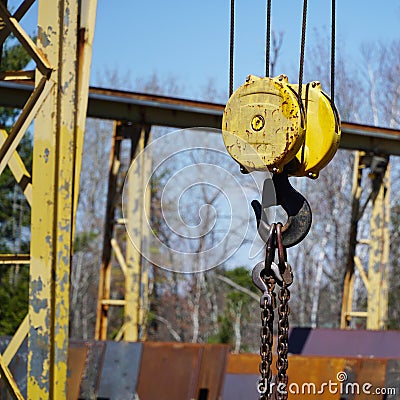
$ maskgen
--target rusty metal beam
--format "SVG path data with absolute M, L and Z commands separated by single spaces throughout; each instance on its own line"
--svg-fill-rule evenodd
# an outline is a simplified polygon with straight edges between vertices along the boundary
M 127 121 L 137 124 L 167 126 L 179 128 L 200 127 L 220 128 L 224 106 L 220 104 L 211 103 L 147 94 L 91 87 L 89 93 L 88 117 L 114 120 Z M 400 130 L 343 122 L 340 148 L 351 150 L 361 150 L 373 153 L 400 156 Z M 0 106 L 21 108 L 29 96 L 33 88 L 30 83 L 0 82 Z
M 100 272 L 96 323 L 95 336 L 96 340 L 106 340 L 107 336 L 108 318 L 109 304 L 104 304 L 103 300 L 110 300 L 111 271 L 112 241 L 114 233 L 115 223 L 116 197 L 118 177 L 121 161 L 120 162 L 121 139 L 119 132 L 121 128 L 121 124 L 115 121 L 113 132 L 109 163 L 109 170 L 106 209 L 104 227 L 104 232 L 102 252 L 102 262 Z

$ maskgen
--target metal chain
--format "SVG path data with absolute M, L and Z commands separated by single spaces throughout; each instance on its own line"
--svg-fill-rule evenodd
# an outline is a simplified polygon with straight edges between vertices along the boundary
M 263 296 L 260 303 L 261 311 L 261 318 L 262 326 L 260 332 L 260 337 L 261 341 L 260 350 L 261 361 L 259 365 L 260 379 L 259 378 L 258 388 L 260 395 L 259 400 L 266 400 L 270 398 L 270 392 L 272 376 L 272 372 L 271 367 L 272 363 L 273 335 L 274 310 L 276 302 L 274 290 L 275 286 L 275 282 L 272 276 L 270 276 L 267 284 L 270 296 Z
M 253 282 L 263 293 L 260 300 L 261 314 L 261 324 L 260 337 L 261 341 L 260 350 L 261 361 L 259 365 L 260 378 L 258 384 L 258 390 L 260 394 L 259 400 L 270 400 L 272 395 L 271 390 L 272 373 L 271 368 L 272 360 L 274 311 L 276 304 L 275 284 L 277 283 L 281 288 L 278 293 L 279 302 L 278 313 L 278 328 L 277 359 L 276 363 L 277 371 L 276 386 L 274 391 L 278 400 L 287 400 L 287 387 L 288 379 L 287 375 L 288 363 L 288 346 L 289 316 L 290 310 L 289 306 L 290 294 L 288 287 L 292 284 L 293 278 L 291 266 L 287 262 L 286 248 L 283 244 L 282 231 L 282 223 L 274 224 L 271 225 L 266 244 L 265 262 L 258 263 L 252 273 Z M 278 266 L 274 262 L 276 249 L 278 252 Z
M 288 375 L 287 377 L 288 359 L 287 360 L 288 352 L 288 343 L 289 321 L 288 317 L 290 312 L 289 304 L 290 294 L 286 284 L 284 282 L 283 285 L 279 292 L 278 296 L 280 303 L 278 307 L 278 340 L 277 351 L 278 357 L 276 365 L 278 371 L 277 376 L 278 392 L 277 390 L 278 400 L 285 400 L 288 398 L 287 391 Z
M 288 397 L 287 389 L 288 379 L 287 373 L 288 363 L 288 346 L 289 318 L 290 310 L 289 306 L 290 294 L 288 287 L 292 284 L 293 278 L 291 267 L 287 262 L 286 248 L 283 246 L 282 235 L 282 224 L 278 223 L 276 228 L 278 253 L 278 265 L 282 278 L 281 288 L 278 294 L 279 301 L 278 312 L 278 337 L 277 352 L 278 356 L 276 364 L 277 370 L 277 396 L 278 400 L 286 400 Z
M 260 394 L 259 400 L 266 400 L 270 399 L 270 394 L 272 375 L 271 366 L 272 362 L 273 334 L 274 310 L 276 306 L 275 281 L 271 267 L 275 256 L 276 248 L 276 224 L 272 224 L 270 228 L 269 235 L 267 239 L 266 246 L 265 261 L 257 264 L 252 273 L 254 283 L 263 293 L 260 300 L 261 315 L 261 319 L 260 342 L 261 340 L 260 351 L 261 361 L 259 365 L 260 378 L 258 384 L 258 391 Z

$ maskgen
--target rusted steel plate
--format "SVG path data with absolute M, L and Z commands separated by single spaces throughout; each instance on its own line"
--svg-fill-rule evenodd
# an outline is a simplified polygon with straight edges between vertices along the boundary
M 289 381 L 288 385 L 289 397 L 295 397 L 303 399 L 314 399 L 320 396 L 324 399 L 340 399 L 339 387 L 336 392 L 334 386 L 331 391 L 327 386 L 329 382 L 336 383 L 337 374 L 343 370 L 345 361 L 341 358 L 315 357 L 306 357 L 291 355 L 289 359 L 288 377 Z
M 116 400 L 130 400 L 134 398 L 136 391 L 143 343 L 121 342 L 106 341 L 106 348 L 98 393 L 98 397 L 101 398 Z
M 400 360 L 388 359 L 386 367 L 386 373 L 385 388 L 389 389 L 393 389 L 394 393 L 388 394 L 386 398 L 388 400 L 400 399 Z
M 222 395 L 222 400 L 235 400 L 254 399 L 258 399 L 259 395 L 257 389 L 257 384 L 259 378 L 257 374 L 226 374 L 224 384 Z
M 342 386 L 341 384 L 342 395 L 344 399 L 356 397 L 358 399 L 368 399 L 372 397 L 383 400 L 387 398 L 382 392 L 385 388 L 386 365 L 388 360 L 384 359 L 364 358 L 349 358 L 345 360 L 345 365 L 342 374 Z
M 289 381 L 288 386 L 289 398 L 314 399 L 320 397 L 326 399 L 352 399 L 356 397 L 360 399 L 368 399 L 372 397 L 379 399 L 400 399 L 400 360 L 377 359 L 373 358 L 306 356 L 290 355 L 288 374 Z M 237 400 L 256 396 L 257 385 L 259 356 L 255 354 L 229 355 L 223 394 L 223 400 Z M 272 367 L 275 376 L 275 356 Z M 387 392 L 389 388 L 393 392 Z
M 196 399 L 218 400 L 221 396 L 225 371 L 229 350 L 229 346 L 223 345 L 208 345 L 206 346 L 202 346 L 200 368 L 196 393 Z
M 155 343 L 145 342 L 143 348 L 138 387 L 138 393 L 140 400 L 151 400 L 158 399 L 179 400 L 195 398 L 198 377 L 200 368 L 201 346 L 193 344 L 165 343 Z
M 91 399 L 96 398 L 100 381 L 103 364 L 106 345 L 106 342 L 100 341 L 87 341 L 88 351 L 86 362 L 82 378 L 80 388 L 80 398 L 85 399 Z
M 392 358 L 400 358 L 400 346 L 394 346 L 391 344 L 400 342 L 400 331 L 378 331 L 326 329 L 315 329 L 310 331 L 302 349 L 300 354 L 307 355 L 314 355 L 344 357 L 361 357 Z M 296 341 L 295 336 L 301 333 L 301 329 L 295 327 L 291 332 L 289 341 Z
M 80 391 L 80 386 L 83 373 L 87 357 L 88 351 L 88 346 L 83 342 L 70 342 L 68 352 L 68 363 L 67 386 L 67 400 L 78 400 Z
M 257 354 L 244 353 L 242 354 L 229 354 L 226 369 L 226 374 L 258 374 L 259 370 L 260 356 Z

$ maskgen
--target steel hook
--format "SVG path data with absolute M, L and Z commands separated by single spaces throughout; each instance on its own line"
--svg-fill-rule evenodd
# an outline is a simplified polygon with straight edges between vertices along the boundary
M 262 239 L 267 242 L 269 235 L 271 225 L 268 221 L 265 210 L 272 205 L 280 205 L 284 209 L 288 216 L 288 220 L 282 228 L 282 242 L 285 247 L 291 247 L 301 242 L 306 236 L 311 228 L 312 220 L 312 214 L 310 205 L 302 195 L 292 187 L 289 181 L 287 171 L 279 174 L 273 174 L 272 181 L 275 190 L 276 204 L 271 204 L 271 180 L 267 179 L 264 181 L 262 205 L 258 200 L 253 200 L 251 204 L 256 216 L 258 231 Z

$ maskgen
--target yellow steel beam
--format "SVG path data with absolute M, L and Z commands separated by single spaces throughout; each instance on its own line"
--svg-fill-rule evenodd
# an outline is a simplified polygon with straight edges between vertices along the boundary
M 23 46 L 24 48 L 32 58 L 36 64 L 37 69 L 39 70 L 41 74 L 48 78 L 52 71 L 52 65 L 57 65 L 53 63 L 50 63 L 48 58 L 46 56 L 46 52 L 42 52 L 40 48 L 33 41 L 29 36 L 18 23 L 18 19 L 11 15 L 5 5 L 0 2 L 0 15 L 9 30 L 10 30 Z
M 42 77 L 29 98 L 24 108 L 12 128 L 10 133 L 4 142 L 0 149 L 0 175 L 2 172 L 15 151 L 20 142 L 41 106 L 53 88 L 54 81 L 48 81 L 46 77 Z
M 69 284 L 72 240 L 74 169 L 76 139 L 77 53 L 78 1 L 58 0 L 39 0 L 38 11 L 38 47 L 55 69 L 50 78 L 54 85 L 39 111 L 35 121 L 33 157 L 31 256 L 29 306 L 30 326 L 28 338 L 28 373 L 27 392 L 29 400 L 57 400 L 66 399 L 69 302 Z
M 373 201 L 370 222 L 370 232 L 371 242 L 369 254 L 368 273 L 369 288 L 368 292 L 367 321 L 367 329 L 385 329 L 387 324 L 387 309 L 388 299 L 387 276 L 389 257 L 389 247 L 390 243 L 389 232 L 389 211 L 390 181 L 389 183 L 390 176 L 389 169 L 387 169 L 384 177 L 380 176 L 374 177 L 373 186 L 377 186 L 377 194 Z
M 107 300 L 110 296 L 111 272 L 112 239 L 114 230 L 115 206 L 115 196 L 117 188 L 118 176 L 120 165 L 120 160 L 121 138 L 119 134 L 120 123 L 115 122 L 113 132 L 109 163 L 108 185 L 106 210 L 102 257 L 102 262 L 99 279 L 99 286 L 96 323 L 95 336 L 97 340 L 107 340 L 108 312 L 108 305 L 103 304 L 103 300 Z
M 354 271 L 354 260 L 356 253 L 358 226 L 358 222 L 360 218 L 360 201 L 362 189 L 361 183 L 362 181 L 362 171 L 363 167 L 360 164 L 361 152 L 356 152 L 354 156 L 352 191 L 352 205 L 350 227 L 348 253 L 344 278 L 341 315 L 341 329 L 349 328 L 351 319 L 351 313 L 353 306 Z
M 111 238 L 111 244 L 112 248 L 114 251 L 115 256 L 123 272 L 124 276 L 126 276 L 127 272 L 127 265 L 124 257 L 120 247 L 119 247 L 118 243 L 114 237 L 112 240 Z
M 140 250 L 132 242 L 140 243 L 142 236 L 143 182 L 143 157 L 139 162 L 135 162 L 129 169 L 127 177 L 128 191 L 127 189 L 126 209 L 127 229 L 130 235 L 127 235 L 126 248 L 127 273 L 125 279 L 125 297 L 126 303 L 124 313 L 124 326 L 125 324 L 124 337 L 124 341 L 138 341 L 139 337 L 141 281 L 141 255 Z M 137 143 L 133 159 L 137 157 L 143 150 L 145 146 L 145 129 L 143 128 L 140 133 L 140 137 Z
M 150 218 L 151 200 L 151 186 L 150 182 L 152 169 L 152 161 L 151 150 L 147 148 L 146 152 L 143 155 L 143 172 L 142 177 L 143 197 L 144 205 L 142 205 L 143 212 L 141 224 L 142 226 L 142 253 L 147 254 L 151 232 L 150 231 L 150 224 L 148 220 Z M 149 307 L 149 299 L 148 295 L 149 281 L 149 262 L 142 256 L 141 268 L 140 303 L 140 312 L 139 316 L 140 330 L 140 337 L 141 341 L 145 341 L 147 338 L 147 319 Z M 150 140 L 150 132 L 146 131 L 145 141 L 147 144 Z
M 0 264 L 13 264 L 11 265 L 18 264 L 29 264 L 30 262 L 30 255 L 28 254 L 0 254 Z
M 34 80 L 35 75 L 35 71 L 34 70 L 30 71 L 22 70 L 24 71 L 4 71 L 0 72 L 0 80 L 5 81 L 22 81 L 27 80 L 29 81 Z
M 26 315 L 23 321 L 18 328 L 16 332 L 13 336 L 6 349 L 3 354 L 3 358 L 5 365 L 9 365 L 11 361 L 17 352 L 28 333 L 29 327 L 29 317 L 30 316 Z
M 19 21 L 25 14 L 36 0 L 24 0 L 17 9 L 12 16 L 16 21 Z M 0 32 L 0 42 L 3 42 L 9 34 L 10 32 L 9 28 L 5 25 L 3 29 Z
M 8 165 L 17 182 L 21 188 L 26 198 L 29 205 L 31 205 L 32 199 L 32 190 L 31 177 L 24 164 L 18 153 L 15 151 L 11 155 L 11 156 L 8 162 Z M 0 145 L 1 147 L 8 137 L 6 130 L 0 130 Z
M 76 118 L 77 134 L 75 145 L 75 165 L 74 206 L 73 204 L 74 215 L 77 209 L 79 193 L 81 164 L 84 141 L 84 132 L 85 128 L 88 103 L 89 90 L 90 72 L 92 57 L 92 48 L 94 36 L 96 18 L 97 0 L 80 0 L 80 16 L 78 38 L 78 75 L 77 82 L 78 86 L 77 99 L 77 114 Z M 73 224 L 73 238 L 74 236 L 75 224 Z
M 354 259 L 354 263 L 357 268 L 358 271 L 367 290 L 369 290 L 369 282 L 368 277 L 366 273 L 359 257 L 355 255 Z

